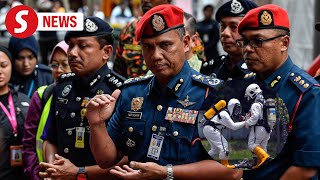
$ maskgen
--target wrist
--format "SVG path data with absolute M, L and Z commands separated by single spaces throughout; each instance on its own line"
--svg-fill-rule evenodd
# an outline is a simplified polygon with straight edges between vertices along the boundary
M 87 180 L 88 178 L 88 176 L 86 172 L 85 167 L 79 167 L 77 174 L 76 178 L 77 176 L 77 180 Z
M 89 123 L 90 129 L 95 128 L 105 128 L 106 126 L 104 121 L 102 122 L 96 123 L 92 123 L 94 124 Z

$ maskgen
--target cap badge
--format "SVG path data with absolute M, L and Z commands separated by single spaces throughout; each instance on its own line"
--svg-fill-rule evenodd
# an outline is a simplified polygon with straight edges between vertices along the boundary
M 231 13 L 237 14 L 242 12 L 244 9 L 239 1 L 235 0 L 232 0 L 231 7 Z
M 131 108 L 133 111 L 137 111 L 141 109 L 143 102 L 144 98 L 142 97 L 135 97 L 137 98 L 133 98 L 131 102 Z
M 88 32 L 95 32 L 98 28 L 98 27 L 94 22 L 89 19 L 86 19 L 85 24 L 85 30 Z
M 261 16 L 261 21 L 260 22 L 264 25 L 270 25 L 272 22 L 272 16 L 267 12 L 269 11 L 263 11 L 262 15 Z
M 165 24 L 163 19 L 162 17 L 158 15 L 154 15 L 152 21 L 153 29 L 155 29 L 157 31 L 161 31 L 165 28 Z

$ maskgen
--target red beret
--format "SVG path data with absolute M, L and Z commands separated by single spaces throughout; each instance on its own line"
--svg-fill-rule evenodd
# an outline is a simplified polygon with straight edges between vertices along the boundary
M 139 21 L 135 32 L 136 40 L 139 41 L 141 37 L 146 38 L 154 37 L 174 29 L 185 26 L 184 25 L 183 21 L 184 17 L 184 11 L 181 9 L 175 6 L 167 4 L 162 5 L 156 6 L 151 9 L 145 13 Z
M 250 10 L 240 22 L 238 26 L 238 31 L 240 35 L 244 30 L 249 30 L 268 29 L 281 29 L 286 30 L 290 33 L 290 24 L 288 14 L 285 10 L 278 6 L 273 4 L 269 4 Z

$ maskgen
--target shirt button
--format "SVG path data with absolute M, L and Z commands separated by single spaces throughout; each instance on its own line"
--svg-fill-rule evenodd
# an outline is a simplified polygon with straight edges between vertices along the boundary
M 173 134 L 175 137 L 179 135 L 178 131 L 174 131 Z
M 69 153 L 69 149 L 67 148 L 65 148 L 64 151 L 64 153 Z
M 180 83 L 183 83 L 184 81 L 181 77 L 179 80 Z
M 73 111 L 70 115 L 71 118 L 74 118 L 75 117 L 75 113 Z
M 70 130 L 68 130 L 67 134 L 70 135 L 72 135 L 72 131 Z
M 57 110 L 55 114 L 57 116 L 59 113 Z
M 129 132 L 133 132 L 133 127 L 129 127 L 128 130 Z
M 154 133 L 157 129 L 157 126 L 155 125 L 152 126 L 152 130 Z
M 157 108 L 158 111 L 161 111 L 163 109 L 162 105 L 158 105 Z

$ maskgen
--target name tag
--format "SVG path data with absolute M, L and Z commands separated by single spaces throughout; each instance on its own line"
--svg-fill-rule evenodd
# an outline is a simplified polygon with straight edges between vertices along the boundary
M 126 118 L 129 119 L 141 119 L 142 117 L 142 112 L 137 112 L 127 111 Z
M 84 138 L 85 128 L 83 127 L 76 127 L 76 136 L 75 147 L 78 148 L 84 148 Z
M 23 146 L 21 145 L 13 145 L 11 146 L 10 147 L 10 161 L 11 167 L 23 166 L 23 162 L 22 153 Z
M 164 138 L 165 137 L 156 134 L 152 134 L 152 136 L 149 147 L 147 155 L 148 158 L 153 158 L 151 159 L 159 160 L 161 150 Z
M 166 114 L 165 119 L 169 121 L 173 121 L 185 123 L 191 124 L 195 124 L 195 123 L 198 113 L 199 112 L 195 110 L 191 110 L 178 108 L 169 107 Z

